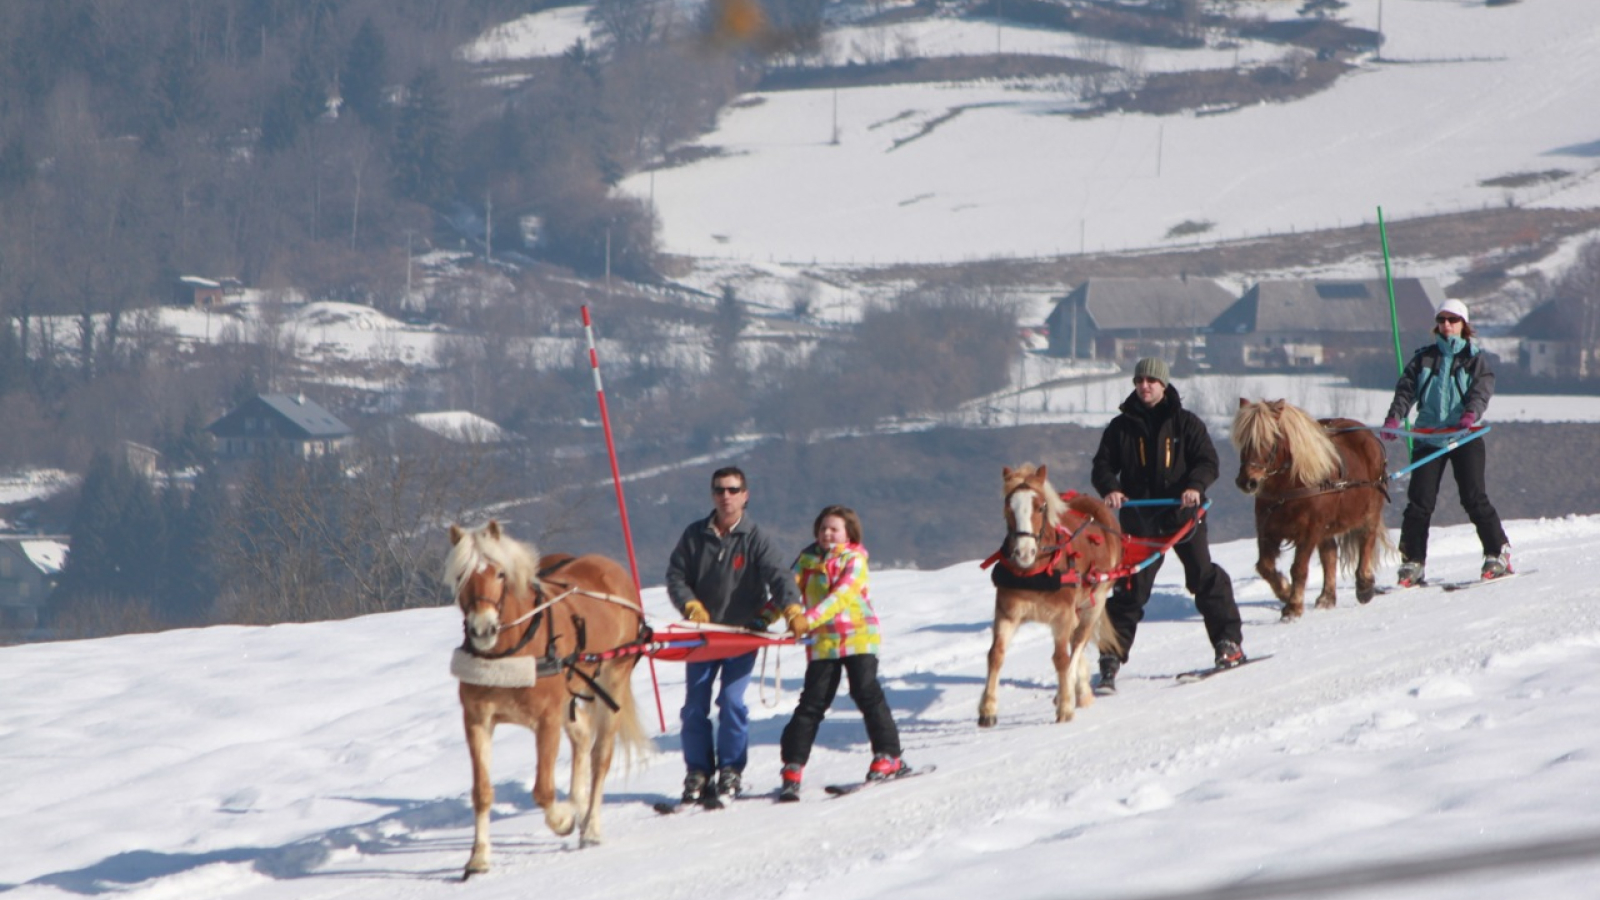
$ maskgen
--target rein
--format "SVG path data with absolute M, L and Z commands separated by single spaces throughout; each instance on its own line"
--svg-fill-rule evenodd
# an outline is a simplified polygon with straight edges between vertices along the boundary
M 534 673 L 535 680 L 564 673 L 569 680 L 576 678 L 584 683 L 593 694 L 588 700 L 599 699 L 614 711 L 621 707 L 598 682 L 595 677 L 579 668 L 579 663 L 591 661 L 586 653 L 586 621 L 575 613 L 572 618 L 576 634 L 576 646 L 571 653 L 564 656 L 557 655 L 553 618 L 542 615 L 548 610 L 572 596 L 577 595 L 625 607 L 639 615 L 639 637 L 646 640 L 650 633 L 641 608 L 625 598 L 608 593 L 593 591 L 542 577 L 571 561 L 566 560 L 540 573 L 531 586 L 536 596 L 542 598 L 548 596 L 543 585 L 547 583 L 563 589 L 515 619 L 496 626 L 494 634 L 499 635 L 526 623 L 527 627 L 517 642 L 507 649 L 496 652 L 480 651 L 473 646 L 469 636 L 465 636 L 459 652 L 486 661 L 505 660 L 519 655 L 531 642 L 543 621 L 547 638 L 545 653 L 536 659 Z M 581 695 L 569 687 L 575 702 Z M 468 630 L 464 620 L 463 631 Z M 592 660 L 598 666 L 600 660 Z
M 1313 485 L 1306 485 L 1286 491 L 1269 493 L 1259 490 L 1256 495 L 1258 503 L 1265 503 L 1268 515 L 1288 502 L 1328 494 L 1363 488 L 1376 488 L 1388 498 L 1387 486 L 1390 478 L 1387 474 L 1376 480 L 1352 480 L 1348 478 L 1348 463 L 1345 448 L 1336 445 L 1339 458 L 1339 476 L 1336 480 L 1326 481 Z M 1287 471 L 1288 463 L 1281 468 L 1265 474 L 1264 478 Z

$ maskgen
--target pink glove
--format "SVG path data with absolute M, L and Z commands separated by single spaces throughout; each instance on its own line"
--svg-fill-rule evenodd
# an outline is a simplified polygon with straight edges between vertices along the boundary
M 1462 430 L 1467 430 L 1472 428 L 1476 420 L 1476 415 L 1472 412 L 1468 411 L 1463 414 L 1458 424 L 1458 428 Z
M 1382 440 L 1393 442 L 1399 437 L 1393 432 L 1399 429 L 1400 425 L 1399 420 L 1393 417 L 1386 419 L 1383 425 L 1383 429 L 1380 433 Z

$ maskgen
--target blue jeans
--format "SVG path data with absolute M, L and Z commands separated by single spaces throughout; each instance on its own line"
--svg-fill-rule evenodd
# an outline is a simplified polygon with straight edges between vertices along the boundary
M 682 748 L 687 770 L 713 774 L 720 768 L 731 768 L 742 773 L 748 761 L 749 712 L 744 698 L 756 660 L 755 651 L 743 655 L 715 661 L 686 663 L 685 701 L 680 714 Z M 721 690 L 717 697 L 719 712 L 714 744 L 710 710 L 713 688 L 720 671 Z

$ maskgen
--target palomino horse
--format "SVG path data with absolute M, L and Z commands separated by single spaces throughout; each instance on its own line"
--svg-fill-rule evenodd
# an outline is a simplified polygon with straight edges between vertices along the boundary
M 532 795 L 553 832 L 565 836 L 578 826 L 581 846 L 600 843 L 603 787 L 620 736 L 625 759 L 650 745 L 637 716 L 630 682 L 636 655 L 595 663 L 581 662 L 582 653 L 611 649 L 637 639 L 643 616 L 634 584 L 620 564 L 599 555 L 540 557 L 532 546 L 509 538 L 495 521 L 475 530 L 450 526 L 451 549 L 445 561 L 442 580 L 453 592 L 464 617 L 465 641 L 452 660 L 452 672 L 461 681 L 459 693 L 473 773 L 474 844 L 463 878 L 490 869 L 490 810 L 495 794 L 490 767 L 493 728 L 502 723 L 525 726 L 535 733 L 537 765 Z M 569 801 L 556 801 L 555 771 L 563 729 L 572 749 Z
M 1358 422 L 1343 418 L 1316 420 L 1283 400 L 1252 402 L 1242 399 L 1230 434 L 1242 462 L 1235 482 L 1241 491 L 1255 496 L 1255 518 L 1259 557 L 1256 569 L 1283 604 L 1282 619 L 1291 620 L 1301 617 L 1312 548 L 1318 551 L 1323 571 L 1323 588 L 1315 606 L 1322 610 L 1336 606 L 1335 580 L 1341 555 L 1345 571 L 1355 570 L 1358 602 L 1367 604 L 1374 595 L 1378 545 L 1386 552 L 1394 549 L 1383 523 L 1384 505 L 1388 501 L 1384 451 L 1377 437 Z M 1284 541 L 1296 546 L 1288 583 L 1278 571 L 1276 562 Z
M 1100 648 L 1115 652 L 1118 640 L 1103 611 L 1114 580 L 1102 577 L 1122 565 L 1122 531 L 1109 509 L 1098 500 L 1077 494 L 1064 501 L 1047 480 L 1047 467 L 1025 464 L 1015 470 L 1003 468 L 1006 536 L 1002 563 L 1015 579 L 1038 579 L 1028 588 L 1000 587 L 997 580 L 992 644 L 988 656 L 987 682 L 979 706 L 979 726 L 990 727 L 997 723 L 997 692 L 1000 673 L 1012 635 L 1024 621 L 1049 624 L 1054 634 L 1054 663 L 1057 673 L 1056 722 L 1071 721 L 1076 708 L 1093 704 L 1087 648 L 1093 637 Z M 1070 583 L 1062 584 L 1062 574 L 1074 573 Z

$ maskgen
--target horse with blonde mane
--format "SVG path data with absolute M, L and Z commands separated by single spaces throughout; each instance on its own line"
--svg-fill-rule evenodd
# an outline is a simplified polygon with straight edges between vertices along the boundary
M 1004 572 L 996 570 L 996 599 L 986 685 L 979 704 L 979 726 L 990 727 L 997 723 L 999 675 L 1015 629 L 1027 621 L 1049 624 L 1054 636 L 1053 662 L 1057 673 L 1056 722 L 1070 722 L 1077 707 L 1089 707 L 1094 701 L 1087 650 L 1092 637 L 1104 652 L 1120 650 L 1115 632 L 1103 611 L 1114 580 L 1103 576 L 1122 565 L 1122 531 L 1113 513 L 1097 499 L 1074 494 L 1064 500 L 1048 482 L 1046 467 L 1023 464 L 1014 470 L 1003 466 L 1004 511 L 1007 534 L 1001 553 Z M 1001 586 L 1006 582 L 1024 586 Z
M 1312 549 L 1318 551 L 1323 571 L 1323 586 L 1315 607 L 1325 610 L 1336 607 L 1336 575 L 1341 563 L 1345 572 L 1355 571 L 1357 600 L 1367 604 L 1375 594 L 1375 569 L 1379 553 L 1394 550 L 1383 521 L 1384 506 L 1388 501 L 1385 453 L 1377 437 L 1361 423 L 1345 418 L 1317 419 L 1282 400 L 1251 402 L 1242 398 L 1232 426 L 1231 439 L 1240 456 L 1240 469 L 1235 481 L 1240 490 L 1255 497 L 1255 519 L 1259 556 L 1256 569 L 1282 604 L 1282 619 L 1291 620 L 1301 617 Z M 1296 546 L 1288 582 L 1277 569 L 1277 558 L 1284 543 Z
M 490 864 L 490 808 L 496 796 L 490 768 L 493 729 L 500 724 L 522 725 L 534 731 L 537 760 L 532 798 L 544 811 L 546 824 L 559 836 L 579 830 L 581 847 L 600 843 L 604 785 L 619 738 L 625 759 L 651 746 L 637 716 L 630 678 L 638 656 L 630 655 L 601 662 L 585 661 L 585 654 L 615 648 L 639 638 L 644 616 L 633 580 L 617 562 L 602 556 L 560 554 L 541 557 L 532 545 L 509 538 L 495 520 L 478 529 L 449 528 L 451 547 L 443 566 L 442 581 L 453 593 L 463 615 L 464 643 L 453 655 L 451 671 L 460 681 L 459 694 L 473 774 L 474 844 L 463 878 L 488 871 Z M 556 801 L 555 770 L 563 731 L 571 746 L 571 781 L 567 802 Z

